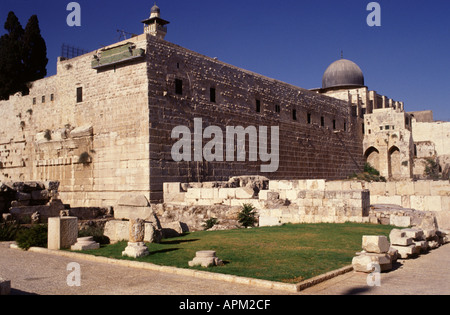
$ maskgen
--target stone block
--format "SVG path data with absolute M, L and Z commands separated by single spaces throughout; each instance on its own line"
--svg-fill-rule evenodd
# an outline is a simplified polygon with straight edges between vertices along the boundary
M 259 225 L 260 227 L 273 226 L 280 226 L 282 225 L 281 220 L 281 218 L 273 216 L 268 216 L 260 215 L 259 220 Z
M 242 187 L 244 188 L 240 188 L 236 189 L 236 196 L 234 196 L 238 199 L 252 199 L 255 193 L 253 189 L 249 187 Z
M 111 220 L 106 223 L 104 230 L 104 235 L 108 237 L 111 243 L 115 243 L 121 241 L 129 241 L 129 221 L 115 220 Z M 145 229 L 144 242 L 155 243 L 159 243 L 162 238 L 162 230 L 159 225 L 159 220 L 157 223 L 153 222 L 145 222 Z
M 78 127 L 77 127 L 70 132 L 70 136 L 73 138 L 75 138 L 88 137 L 93 135 L 93 127 L 89 125 L 84 126 Z
M 213 266 L 220 266 L 224 265 L 223 261 L 216 257 L 216 252 L 214 251 L 200 251 L 196 252 L 196 257 L 191 261 L 187 264 L 191 267 L 197 266 L 201 266 L 207 268 Z
M 362 241 L 362 247 L 366 252 L 371 253 L 376 253 L 380 254 L 383 253 L 387 253 L 390 247 L 390 244 L 386 236 L 363 236 Z
M 403 259 L 407 259 L 411 257 L 420 253 L 420 247 L 419 247 L 414 244 L 407 246 L 392 245 L 392 249 L 393 248 L 398 251 L 398 254 L 399 258 Z
M 147 221 L 153 221 L 155 215 L 153 210 L 150 206 L 146 207 L 121 206 L 116 206 L 114 209 L 114 218 L 117 220 L 128 220 L 132 219 L 141 218 Z
M 164 194 L 169 194 L 180 193 L 181 191 L 181 183 L 177 182 L 178 183 L 164 183 L 163 186 L 163 190 Z
M 117 203 L 118 206 L 124 206 L 143 207 L 147 207 L 149 206 L 149 202 L 147 198 L 143 195 L 129 194 L 123 194 L 119 199 Z
M 56 250 L 65 249 L 69 249 L 77 242 L 78 234 L 78 219 L 75 217 L 54 217 L 48 219 L 48 249 Z
M 399 227 L 407 227 L 411 226 L 411 218 L 408 216 L 401 216 L 391 215 L 390 218 L 390 225 L 396 226 Z
M 414 240 L 422 240 L 424 233 L 422 229 L 414 228 L 411 228 L 407 229 L 402 229 L 401 231 L 405 233 L 405 237 L 410 238 L 411 238 Z
M 189 188 L 186 193 L 185 199 L 200 199 L 201 197 L 201 188 Z
M 413 193 L 414 191 L 414 182 L 410 181 L 399 181 L 397 182 L 396 183 L 396 194 L 399 195 L 403 196 L 404 195 L 409 195 Z
M 77 238 L 77 240 L 76 244 L 72 245 L 71 248 L 72 251 L 78 251 L 91 250 L 95 250 L 100 248 L 100 244 L 94 241 L 94 239 L 91 235 L 90 237 L 87 237 Z
M 393 229 L 390 233 L 389 238 L 391 245 L 402 246 L 409 246 L 413 244 L 413 240 L 412 238 L 408 238 L 406 237 L 406 233 L 401 230 L 397 229 Z
M 327 181 L 325 184 L 325 190 L 328 191 L 341 191 L 343 186 L 342 185 L 342 181 Z
M 324 191 L 326 186 L 326 181 L 324 180 L 307 180 L 306 183 L 306 189 L 309 190 L 315 190 Z
M 392 264 L 390 256 L 387 254 L 362 253 L 362 254 L 353 258 L 352 262 L 353 270 L 359 272 L 370 273 L 375 270 L 373 265 L 376 264 L 380 266 L 380 271 L 388 271 L 392 269 Z
M 122 256 L 134 258 L 138 258 L 148 256 L 149 252 L 147 247 L 144 242 L 128 242 L 128 245 L 122 253 Z

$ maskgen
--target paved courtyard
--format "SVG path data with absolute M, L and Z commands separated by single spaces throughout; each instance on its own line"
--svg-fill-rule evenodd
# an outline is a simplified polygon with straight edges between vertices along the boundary
M 72 270 L 67 271 L 67 265 L 75 260 L 53 255 L 10 249 L 8 243 L 0 243 L 0 276 L 12 281 L 12 294 L 67 295 L 220 295 L 277 295 L 296 294 L 283 291 L 271 290 L 252 286 L 229 283 L 216 280 L 200 279 L 191 277 L 146 270 L 142 270 L 107 264 L 81 260 L 75 261 L 80 264 L 81 270 L 81 287 L 68 287 L 67 282 L 67 277 Z M 450 294 L 450 245 L 446 245 L 416 259 L 403 261 L 391 272 L 381 274 L 381 287 L 369 287 L 366 280 L 368 275 L 351 272 L 335 278 L 298 293 L 297 294 L 332 295 L 362 294 L 397 295 L 429 294 L 433 295 Z

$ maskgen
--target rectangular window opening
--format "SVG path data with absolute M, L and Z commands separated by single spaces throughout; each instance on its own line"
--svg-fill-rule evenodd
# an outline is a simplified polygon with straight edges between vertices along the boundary
M 45 103 L 46 99 L 45 101 L 45 96 L 42 96 L 42 103 Z
M 309 112 L 307 115 L 307 123 L 310 124 L 311 124 L 312 120 L 311 122 L 311 115 Z
M 79 103 L 83 102 L 83 89 L 82 87 L 78 87 L 77 90 L 77 103 Z
M 275 111 L 276 113 L 280 113 L 281 112 L 281 108 L 280 105 L 275 105 Z
M 296 109 L 293 109 L 292 113 L 292 117 L 295 122 L 297 119 L 297 113 Z
M 183 81 L 179 79 L 175 79 L 175 93 L 179 95 L 182 95 L 183 93 Z
M 324 117 L 322 115 L 321 120 L 321 126 L 324 127 L 325 125 Z
M 214 88 L 210 88 L 210 102 L 216 103 L 216 89 Z
M 333 120 L 333 130 L 336 130 L 336 120 Z
M 261 101 L 257 99 L 256 102 L 256 112 L 260 113 L 261 111 Z

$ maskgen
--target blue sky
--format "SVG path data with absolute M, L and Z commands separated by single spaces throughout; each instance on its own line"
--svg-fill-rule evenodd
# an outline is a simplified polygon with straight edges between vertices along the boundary
M 211 57 L 216 57 L 225 62 L 307 89 L 320 87 L 322 76 L 328 65 L 339 58 L 342 49 L 345 58 L 356 62 L 364 72 L 366 84 L 370 89 L 404 103 L 407 111 L 433 109 L 435 120 L 450 120 L 450 0 L 401 0 L 377 1 L 381 6 L 381 27 L 369 27 L 365 21 L 369 13 L 366 9 L 369 0 L 225 0 L 157 0 L 163 18 L 171 22 L 166 40 Z M 91 51 L 119 40 L 118 28 L 138 35 L 144 31 L 140 21 L 148 17 L 154 1 L 82 0 L 77 1 L 81 6 L 81 27 L 69 27 L 66 22 L 68 0 L 0 0 L 0 33 L 4 32 L 3 25 L 9 11 L 14 11 L 24 27 L 32 14 L 38 14 L 42 34 L 47 44 L 49 63 L 47 68 L 50 76 L 56 73 L 56 58 L 60 55 L 61 45 L 65 43 Z

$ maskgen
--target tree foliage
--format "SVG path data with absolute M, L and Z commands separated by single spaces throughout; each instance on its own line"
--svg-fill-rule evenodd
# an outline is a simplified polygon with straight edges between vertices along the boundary
M 25 95 L 29 93 L 29 87 L 31 82 L 42 78 L 47 75 L 46 67 L 48 62 L 47 56 L 47 50 L 45 41 L 41 35 L 38 19 L 36 15 L 31 16 L 24 30 L 16 15 L 11 11 L 8 15 L 3 28 L 8 32 L 0 38 L 0 100 L 8 99 L 10 95 L 20 92 Z

